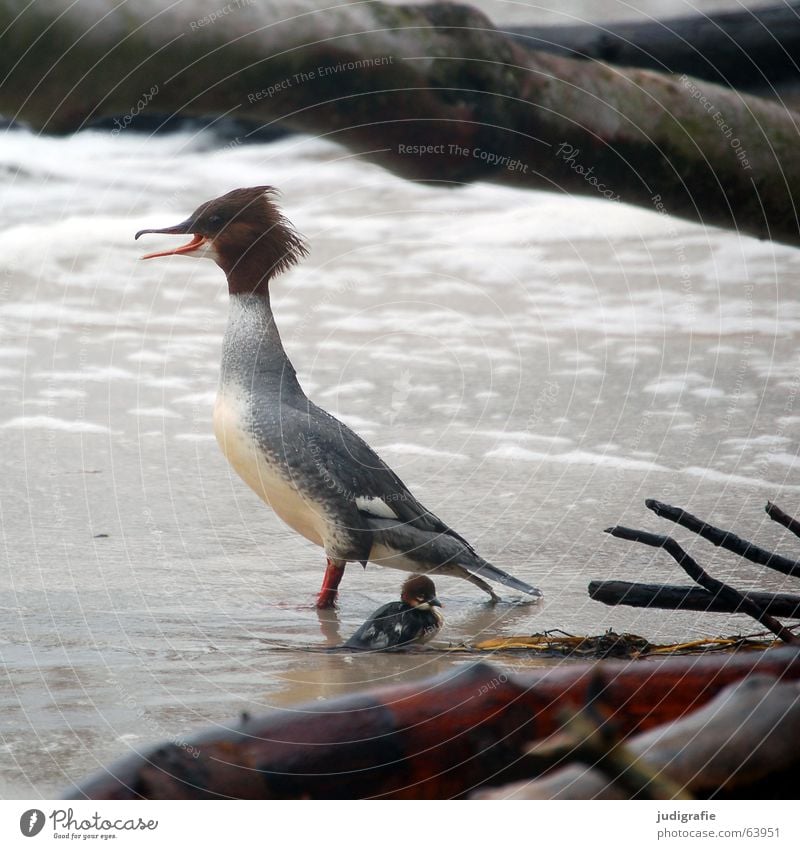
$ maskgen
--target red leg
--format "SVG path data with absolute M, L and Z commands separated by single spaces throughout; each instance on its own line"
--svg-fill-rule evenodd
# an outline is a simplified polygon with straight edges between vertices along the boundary
M 345 563 L 341 561 L 335 561 L 328 558 L 326 570 L 321 589 L 317 599 L 316 605 L 317 609 L 329 609 L 335 607 L 338 592 L 338 588 L 345 571 Z

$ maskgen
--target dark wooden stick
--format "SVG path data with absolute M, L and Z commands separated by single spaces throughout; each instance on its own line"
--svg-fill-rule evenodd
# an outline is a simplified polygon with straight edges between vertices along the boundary
M 733 588 L 713 578 L 693 560 L 673 538 L 644 531 L 616 526 L 605 531 L 613 536 L 642 543 L 650 546 L 662 548 L 673 557 L 689 576 L 708 591 L 718 596 L 731 605 L 738 605 L 741 612 L 746 613 L 760 622 L 782 640 L 787 643 L 796 644 L 800 641 L 793 633 L 772 616 L 768 614 L 752 601 Z
M 800 577 L 800 562 L 773 553 L 739 537 L 734 533 L 717 528 L 680 508 L 652 499 L 646 499 L 645 505 L 660 517 L 674 522 L 690 530 L 718 547 L 731 551 L 746 559 L 793 577 Z
M 616 605 L 729 613 L 746 612 L 738 605 L 732 606 L 717 595 L 696 587 L 642 583 L 612 580 L 596 580 L 589 583 L 588 592 L 592 599 L 608 605 Z M 796 619 L 800 619 L 800 596 L 790 594 L 744 591 L 742 597 L 751 601 L 768 614 Z
M 768 501 L 765 510 L 770 519 L 779 523 L 785 527 L 800 538 L 800 523 L 795 519 L 786 513 L 773 503 Z

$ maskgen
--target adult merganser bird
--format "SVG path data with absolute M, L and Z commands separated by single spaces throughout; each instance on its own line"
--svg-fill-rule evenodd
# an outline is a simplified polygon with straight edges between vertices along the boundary
M 345 647 L 369 650 L 379 650 L 425 643 L 438 633 L 445 621 L 439 609 L 441 605 L 436 596 L 436 590 L 433 581 L 425 575 L 412 575 L 402 585 L 400 601 L 383 605 L 346 641 Z
M 270 308 L 270 281 L 308 253 L 302 239 L 276 207 L 273 187 L 240 188 L 201 205 L 182 223 L 166 228 L 139 230 L 135 238 L 147 233 L 192 234 L 192 240 L 178 248 L 147 254 L 143 259 L 174 255 L 212 258 L 226 274 L 230 298 L 229 319 L 223 342 L 220 384 L 213 416 L 215 435 L 225 456 L 242 479 L 293 529 L 325 550 L 328 564 L 316 607 L 333 608 L 347 561 L 371 562 L 412 572 L 428 572 L 465 579 L 499 600 L 487 580 L 500 583 L 537 598 L 541 591 L 497 568 L 478 556 L 470 544 L 418 501 L 398 477 L 356 433 L 308 399 L 285 352 Z

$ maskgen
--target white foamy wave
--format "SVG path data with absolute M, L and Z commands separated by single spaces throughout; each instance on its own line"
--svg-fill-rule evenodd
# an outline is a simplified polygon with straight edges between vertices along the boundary
M 179 396 L 173 399 L 174 403 L 181 404 L 187 404 L 195 406 L 206 406 L 210 407 L 214 405 L 217 394 L 216 390 L 206 390 L 208 391 L 190 393 Z
M 756 437 L 730 438 L 723 440 L 723 444 L 731 445 L 739 448 L 746 449 L 763 446 L 778 445 L 782 445 L 792 441 L 787 437 L 776 434 L 762 434 Z
M 763 489 L 777 489 L 783 491 L 800 491 L 800 486 L 792 483 L 773 482 L 760 478 L 754 478 L 720 471 L 703 467 L 693 467 L 680 468 L 681 473 L 694 477 L 698 477 L 710 482 L 744 486 Z
M 109 383 L 122 380 L 137 380 L 137 375 L 127 370 L 112 366 L 90 366 L 79 371 L 40 371 L 33 374 L 34 378 L 41 380 L 51 380 L 55 382 L 85 382 Z
M 428 457 L 436 457 L 450 459 L 465 460 L 469 458 L 464 454 L 434 449 L 420 445 L 409 443 L 392 443 L 381 446 L 377 450 L 381 453 L 407 454 Z
M 344 383 L 341 383 L 317 392 L 318 396 L 322 398 L 340 395 L 349 395 L 374 392 L 375 388 L 375 384 L 370 381 L 364 380 L 355 380 Z
M 150 408 L 131 408 L 128 413 L 139 417 L 152 418 L 160 418 L 181 419 L 184 417 L 176 412 L 163 407 L 154 407 Z
M 107 434 L 118 433 L 105 426 L 82 420 L 68 420 L 41 415 L 39 416 L 23 416 L 17 417 L 0 424 L 0 428 L 28 430 L 41 429 L 55 431 L 67 431 L 76 433 Z
M 64 387 L 63 388 L 41 389 L 38 394 L 43 398 L 48 399 L 73 399 L 86 397 L 86 391 L 84 390 Z
M 759 455 L 759 459 L 762 459 L 768 462 L 794 469 L 800 469 L 800 457 L 796 454 L 792 454 L 785 452 L 772 452 L 767 454 Z
M 559 453 L 549 453 L 531 450 L 516 446 L 504 446 L 489 451 L 486 456 L 494 459 L 533 461 L 559 463 L 571 465 L 584 465 L 605 466 L 624 469 L 665 472 L 670 470 L 666 467 L 654 462 L 633 459 L 607 454 L 600 454 L 578 450 Z
M 472 433 L 496 439 L 505 440 L 528 440 L 544 442 L 554 444 L 571 444 L 573 440 L 565 437 L 545 435 L 527 431 L 513 431 L 482 429 L 475 429 Z

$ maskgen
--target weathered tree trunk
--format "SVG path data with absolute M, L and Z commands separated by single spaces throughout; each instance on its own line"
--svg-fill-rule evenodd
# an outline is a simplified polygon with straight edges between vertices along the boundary
M 366 798 L 452 798 L 482 787 L 530 777 L 530 768 L 522 756 L 528 743 L 546 737 L 561 726 L 564 707 L 579 708 L 595 697 L 622 735 L 649 729 L 703 706 L 726 686 L 757 671 L 789 681 L 800 677 L 800 654 L 794 647 L 758 653 L 615 663 L 572 665 L 515 676 L 479 663 L 435 679 L 379 689 L 252 718 L 190 738 L 182 746 L 171 742 L 118 762 L 72 790 L 73 798 Z
M 391 6 L 376 2 L 318 10 L 302 0 L 286 3 L 234 0 L 221 10 L 218 0 L 200 0 L 169 6 L 149 0 L 120 7 L 110 0 L 70 3 L 66 0 L 0 0 L 0 111 L 48 132 L 69 132 L 100 116 L 122 116 L 121 125 L 142 110 L 197 115 L 234 115 L 267 123 L 277 122 L 328 137 L 407 178 L 454 184 L 484 179 L 520 188 L 553 189 L 598 198 L 620 199 L 655 211 L 800 245 L 794 194 L 800 175 L 796 115 L 774 103 L 697 81 L 530 51 L 469 7 L 451 4 Z
M 687 75 L 719 84 L 754 92 L 774 93 L 772 87 L 787 83 L 796 85 L 800 76 L 800 3 L 795 1 L 769 7 L 694 15 L 657 21 L 614 22 L 601 25 L 541 26 L 512 27 L 507 29 L 529 48 L 622 65 Z
M 576 740 L 565 746 L 560 762 L 561 768 L 540 779 L 482 792 L 479 797 L 487 799 L 507 799 L 674 798 L 670 790 L 676 787 L 681 794 L 688 791 L 697 798 L 792 799 L 798 797 L 795 778 L 800 752 L 791 742 L 800 734 L 800 694 L 796 682 L 783 683 L 770 676 L 754 675 L 728 687 L 703 707 L 672 723 L 667 723 L 638 736 L 610 754 L 625 768 L 616 775 L 601 773 L 599 768 L 608 767 L 612 758 L 583 759 Z M 626 776 L 639 772 L 647 783 L 640 789 L 626 788 Z

